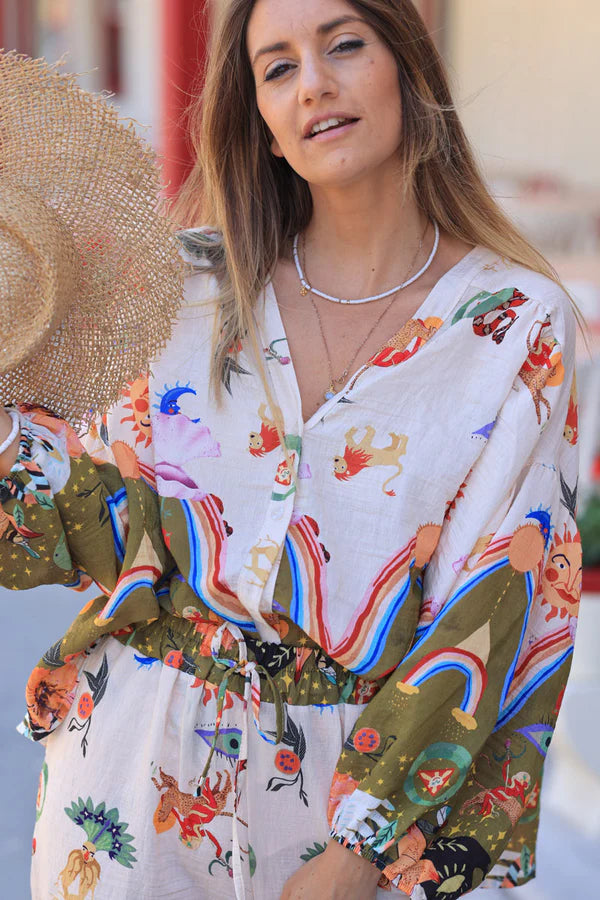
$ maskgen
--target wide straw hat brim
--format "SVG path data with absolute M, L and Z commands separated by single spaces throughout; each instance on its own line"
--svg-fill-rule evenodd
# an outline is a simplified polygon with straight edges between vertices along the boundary
M 133 123 L 121 119 L 105 97 L 87 93 L 76 84 L 75 77 L 44 61 L 0 51 L 0 403 L 25 402 L 44 405 L 74 424 L 84 423 L 116 402 L 125 384 L 144 372 L 166 344 L 182 300 L 184 267 L 170 224 L 159 209 L 160 180 L 156 154 L 138 135 Z

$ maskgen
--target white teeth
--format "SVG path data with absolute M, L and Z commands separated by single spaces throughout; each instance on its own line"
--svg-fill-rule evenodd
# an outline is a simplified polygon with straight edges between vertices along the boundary
M 340 125 L 350 121 L 349 119 L 331 118 L 330 119 L 319 122 L 314 125 L 311 130 L 311 136 L 326 130 Z

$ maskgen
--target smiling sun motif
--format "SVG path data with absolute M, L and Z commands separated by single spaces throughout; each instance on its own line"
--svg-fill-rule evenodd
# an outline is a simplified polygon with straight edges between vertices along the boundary
M 565 525 L 562 538 L 556 535 L 549 553 L 542 581 L 542 590 L 543 594 L 542 605 L 549 605 L 550 609 L 546 615 L 546 622 L 558 615 L 562 618 L 577 615 L 580 598 L 582 574 L 582 550 L 580 537 L 577 533 L 573 538 Z
M 120 423 L 132 422 L 132 429 L 136 436 L 135 442 L 136 446 L 145 441 L 144 447 L 148 447 L 152 441 L 151 428 L 149 395 L 148 376 L 140 376 L 127 386 L 124 396 L 130 402 L 123 405 L 123 410 L 131 410 L 131 415 L 122 418 Z

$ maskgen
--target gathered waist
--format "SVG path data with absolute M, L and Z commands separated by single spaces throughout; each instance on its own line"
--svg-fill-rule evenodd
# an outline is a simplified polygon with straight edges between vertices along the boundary
M 158 661 L 183 672 L 196 679 L 219 685 L 227 672 L 227 689 L 244 694 L 245 676 L 241 671 L 229 671 L 239 663 L 237 628 L 226 624 L 221 620 L 198 619 L 190 621 L 161 609 L 161 615 L 152 623 L 138 627 L 130 627 L 113 634 L 118 641 L 134 649 L 139 667 L 150 666 Z M 300 642 L 296 645 L 264 642 L 244 632 L 244 651 L 247 661 L 255 665 L 262 680 L 262 700 L 268 702 L 279 700 L 292 705 L 309 705 L 326 706 L 340 703 L 365 704 L 377 693 L 383 682 L 363 679 L 337 663 L 319 648 Z M 215 636 L 220 630 L 218 655 L 213 652 Z M 274 688 L 279 696 L 274 698 Z

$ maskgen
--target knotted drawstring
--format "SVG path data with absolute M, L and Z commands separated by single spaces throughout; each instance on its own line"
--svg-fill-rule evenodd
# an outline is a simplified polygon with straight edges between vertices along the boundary
M 282 741 L 284 727 L 284 714 L 283 701 L 271 675 L 265 668 L 254 660 L 247 660 L 247 649 L 243 634 L 237 626 L 232 623 L 224 622 L 216 631 L 211 642 L 211 656 L 216 665 L 226 670 L 218 689 L 215 729 L 208 756 L 199 782 L 198 795 L 201 796 L 203 786 L 213 758 L 219 736 L 228 681 L 231 675 L 239 674 L 245 677 L 244 696 L 244 710 L 251 706 L 255 728 L 263 739 L 274 746 Z M 237 900 L 245 900 L 245 890 L 243 881 L 241 849 L 238 837 L 238 805 L 239 801 L 238 778 L 243 763 L 247 761 L 248 734 L 245 719 L 243 725 L 240 752 L 236 763 L 233 786 L 234 800 L 234 811 L 232 821 L 233 855 L 233 880 Z M 260 726 L 261 674 L 265 676 L 272 690 L 276 716 L 276 728 L 275 739 L 268 735 Z M 219 656 L 225 630 L 229 632 L 237 644 L 238 656 L 237 661 Z

